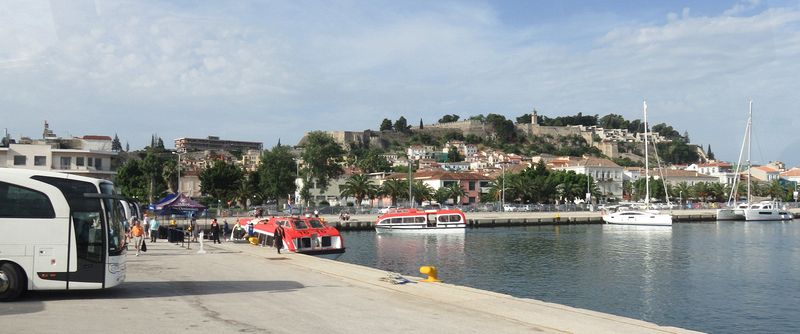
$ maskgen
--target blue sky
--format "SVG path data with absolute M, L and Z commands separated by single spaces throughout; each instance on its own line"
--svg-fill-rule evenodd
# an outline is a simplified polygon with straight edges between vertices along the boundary
M 6 127 L 13 136 L 39 136 L 45 119 L 58 135 L 117 134 L 135 150 L 145 146 L 155 132 L 170 146 L 174 138 L 214 135 L 232 139 L 262 141 L 269 148 L 279 141 L 295 144 L 306 130 L 375 130 L 383 118 L 407 117 L 411 124 L 432 123 L 445 114 L 470 115 L 497 113 L 513 119 L 535 108 L 544 116 L 618 113 L 630 119 L 641 117 L 641 101 L 647 98 L 651 124 L 665 122 L 688 132 L 694 144 L 710 145 L 719 158 L 736 161 L 745 123 L 748 97 L 754 100 L 753 162 L 781 161 L 800 166 L 798 128 L 800 79 L 800 4 L 796 1 L 485 1 L 178 1 L 6 0 L 0 4 L 0 122 L 0 131 Z

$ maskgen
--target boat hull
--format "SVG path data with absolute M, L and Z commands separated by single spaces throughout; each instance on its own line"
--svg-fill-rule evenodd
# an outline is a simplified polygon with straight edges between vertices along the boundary
M 380 225 L 375 226 L 376 232 L 381 233 L 464 233 L 466 229 L 466 224 L 455 224 L 455 225 L 431 227 L 423 226 L 402 226 Z
M 745 219 L 748 221 L 778 221 L 791 220 L 793 219 L 793 215 L 787 211 L 783 210 L 771 209 L 748 209 L 744 211 L 745 215 Z
M 746 219 L 745 215 L 744 210 L 740 209 L 730 208 L 725 208 L 721 209 L 717 209 L 716 214 L 716 220 L 744 220 Z
M 672 226 L 672 216 L 668 214 L 664 214 L 638 211 L 626 211 L 609 214 L 602 217 L 607 224 L 616 225 L 648 226 Z

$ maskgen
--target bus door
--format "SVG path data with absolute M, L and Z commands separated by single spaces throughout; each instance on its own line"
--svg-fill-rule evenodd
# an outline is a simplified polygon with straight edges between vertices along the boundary
M 105 233 L 101 219 L 101 212 L 73 212 L 72 219 L 77 263 L 77 270 L 69 275 L 70 284 L 69 288 L 80 288 L 81 283 L 103 283 L 105 270 Z
M 105 271 L 106 245 L 104 213 L 97 187 L 91 183 L 82 181 L 56 178 L 44 176 L 36 176 L 32 178 L 51 184 L 61 190 L 70 208 L 71 232 L 70 230 L 68 236 L 70 258 L 67 271 L 59 274 L 56 280 L 67 280 L 67 289 L 98 288 L 104 286 L 105 278 Z M 95 194 L 94 198 L 85 196 L 87 194 Z M 74 264 L 71 259 L 75 259 Z

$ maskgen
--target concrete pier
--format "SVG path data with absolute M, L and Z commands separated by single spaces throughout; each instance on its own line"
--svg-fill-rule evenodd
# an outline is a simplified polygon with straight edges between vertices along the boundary
M 422 283 L 412 276 L 406 284 L 392 284 L 387 273 L 380 270 L 298 254 L 276 254 L 274 249 L 242 244 L 205 245 L 206 254 L 197 254 L 198 246 L 189 250 L 160 240 L 148 246 L 149 252 L 137 258 L 129 254 L 127 280 L 123 285 L 108 290 L 61 292 L 29 292 L 21 301 L 0 304 L 0 322 L 4 333 L 224 333 L 529 333 L 690 333 L 690 331 L 597 312 L 443 283 Z M 448 273 L 439 273 L 446 283 Z

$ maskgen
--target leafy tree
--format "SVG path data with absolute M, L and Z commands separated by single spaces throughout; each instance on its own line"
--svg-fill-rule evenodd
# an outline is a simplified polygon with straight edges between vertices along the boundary
M 270 150 L 264 151 L 261 156 L 261 162 L 257 170 L 258 180 L 258 188 L 255 193 L 256 197 L 262 200 L 274 200 L 278 202 L 289 194 L 295 193 L 296 189 L 295 179 L 298 175 L 296 170 L 297 166 L 288 146 L 277 145 Z
M 460 130 L 449 130 L 442 135 L 442 140 L 441 144 L 443 144 L 447 142 L 452 140 L 463 141 L 465 138 Z
M 697 151 L 697 147 L 693 145 L 689 145 L 682 141 L 674 141 L 670 142 L 657 143 L 657 153 L 663 160 L 665 162 L 669 164 L 686 164 L 693 163 L 699 160 L 699 157 Z
M 130 147 L 128 142 L 126 142 L 125 149 L 126 152 L 129 152 L 130 151 Z
M 233 164 L 230 164 L 222 160 L 217 160 L 211 167 L 204 170 L 199 174 L 199 179 L 201 183 L 201 191 L 211 196 L 215 200 L 219 200 L 227 203 L 232 201 L 237 198 L 237 194 L 244 179 L 244 172 L 238 167 Z
M 465 143 L 468 144 L 479 144 L 483 142 L 483 140 L 481 137 L 474 134 L 468 134 L 464 139 Z
M 377 152 L 371 150 L 357 162 L 357 166 L 365 173 L 388 172 L 392 170 L 392 166 L 390 162 L 384 157 Z
M 532 116 L 530 113 L 526 113 L 516 118 L 516 122 L 519 124 L 528 124 L 532 123 Z
M 393 127 L 392 122 L 388 119 L 384 118 L 380 126 L 379 130 L 382 131 L 389 131 L 393 129 Z
M 454 146 L 450 146 L 448 150 L 447 158 L 448 162 L 459 162 L 464 160 L 463 156 L 459 153 L 458 149 Z
M 706 155 L 708 159 L 713 160 L 715 160 L 715 156 L 713 152 L 711 150 L 711 146 L 709 143 Z
M 306 181 L 304 187 L 308 187 L 314 182 L 321 190 L 326 190 L 329 184 L 330 180 L 338 177 L 343 174 L 343 168 L 337 163 L 337 159 L 341 158 L 344 153 L 344 151 L 335 141 L 330 135 L 320 131 L 314 131 L 308 134 L 302 157 L 305 165 L 303 169 L 303 173 Z
M 112 142 L 112 148 L 111 146 L 112 151 L 119 152 L 122 150 L 122 146 L 119 138 L 116 133 Z
M 163 182 L 163 169 L 166 159 L 159 153 L 157 148 L 149 148 L 146 152 L 141 167 L 144 174 L 148 179 L 148 199 L 150 203 L 154 203 L 156 197 L 160 197 L 167 188 Z
M 489 114 L 486 118 L 486 124 L 490 125 L 497 137 L 500 142 L 507 143 L 512 143 L 516 142 L 518 137 L 516 132 L 516 128 L 511 120 L 506 120 L 504 116 L 496 114 Z
M 469 120 L 484 122 L 486 122 L 486 117 L 482 114 L 478 114 L 480 115 L 475 115 L 470 117 Z
M 419 124 L 419 128 L 421 131 L 424 127 L 423 122 L 421 117 Z
M 395 122 L 393 126 L 395 131 L 405 133 L 410 129 L 410 126 L 408 126 L 407 121 L 404 116 L 400 116 L 400 118 L 396 121 Z
M 117 169 L 117 173 L 114 182 L 124 196 L 141 200 L 145 200 L 149 195 L 149 190 L 150 182 L 149 178 L 144 172 L 142 164 L 142 160 L 136 159 L 128 159 L 124 164 Z
M 164 161 L 162 172 L 162 177 L 163 181 L 167 188 L 169 192 L 173 193 L 177 193 L 178 187 L 178 169 L 179 167 L 176 161 L 172 159 Z
M 409 144 L 414 144 L 429 145 L 433 146 L 438 144 L 437 140 L 431 134 L 424 132 L 418 132 L 413 134 L 409 140 Z
M 623 116 L 615 114 L 611 114 L 601 117 L 598 121 L 598 126 L 607 129 L 627 129 L 630 124 L 627 120 L 625 120 Z
M 460 117 L 459 115 L 452 114 L 450 115 L 444 115 L 440 120 L 439 118 L 438 123 L 442 124 L 445 123 L 449 123 L 458 121 Z
M 378 192 L 378 186 L 372 183 L 366 174 L 354 174 L 345 181 L 345 183 L 339 186 L 341 197 L 354 197 L 356 200 L 356 206 L 360 206 L 364 198 L 373 198 Z

